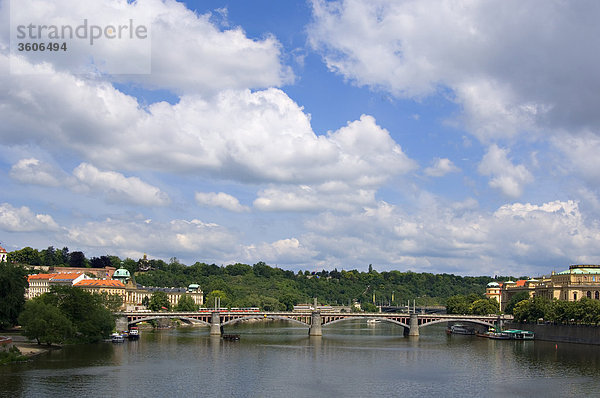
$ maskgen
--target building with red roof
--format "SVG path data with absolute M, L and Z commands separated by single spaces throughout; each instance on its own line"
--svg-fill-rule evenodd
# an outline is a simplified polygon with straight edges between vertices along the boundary
M 29 288 L 26 291 L 26 299 L 30 299 L 36 297 L 49 291 L 51 286 L 73 286 L 79 281 L 89 278 L 83 273 L 57 273 L 28 275 Z
M 0 246 L 0 262 L 7 262 L 7 250 Z

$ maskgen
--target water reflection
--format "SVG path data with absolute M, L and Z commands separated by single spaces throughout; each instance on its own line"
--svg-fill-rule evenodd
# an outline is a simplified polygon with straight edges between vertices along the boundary
M 209 328 L 185 328 L 142 332 L 140 340 L 117 345 L 111 343 L 66 347 L 29 363 L 0 367 L 0 396 L 125 396 L 194 395 L 249 397 L 278 396 L 333 396 L 399 395 L 415 396 L 430 395 L 461 396 L 504 395 L 519 396 L 592 394 L 599 389 L 600 347 L 559 343 L 498 341 L 469 336 L 445 336 L 443 325 L 423 328 L 420 338 L 404 338 L 402 327 L 382 322 L 373 326 L 360 321 L 344 322 L 323 328 L 323 337 L 308 337 L 308 329 L 290 323 L 274 321 L 229 326 L 225 332 L 241 334 L 241 341 L 225 341 L 209 334 Z

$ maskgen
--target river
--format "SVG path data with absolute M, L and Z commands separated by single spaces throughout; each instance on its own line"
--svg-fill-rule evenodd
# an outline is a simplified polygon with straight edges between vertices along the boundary
M 103 343 L 91 345 L 68 346 L 41 356 L 30 362 L 0 367 L 0 397 L 163 397 L 167 396 L 250 397 L 264 397 L 471 396 L 570 397 L 599 394 L 600 388 L 600 347 L 562 343 L 501 341 L 469 336 L 446 336 L 441 325 L 422 328 L 419 338 L 403 338 L 402 328 L 386 323 L 369 325 L 362 321 L 349 321 L 323 328 L 323 337 L 307 337 L 308 330 L 283 322 L 270 322 L 239 325 L 225 329 L 227 333 L 240 333 L 241 341 L 226 341 L 210 336 L 208 328 L 193 327 L 162 330 L 143 330 L 141 340 L 121 344 Z

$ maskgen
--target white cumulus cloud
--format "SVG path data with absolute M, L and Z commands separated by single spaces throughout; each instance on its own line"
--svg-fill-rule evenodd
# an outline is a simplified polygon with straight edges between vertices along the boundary
M 170 200 L 167 194 L 163 192 L 158 188 L 144 182 L 136 177 L 126 177 L 121 173 L 110 171 L 102 171 L 87 163 L 83 163 L 73 170 L 73 174 L 80 185 L 87 188 L 92 191 L 106 196 L 109 201 L 123 202 L 121 201 L 148 206 L 163 206 L 169 204 Z
M 450 159 L 444 158 L 436 158 L 434 161 L 432 166 L 425 168 L 424 172 L 427 176 L 434 177 L 441 177 L 447 174 L 460 171 L 460 169 L 456 166 L 454 164 Z
M 213 207 L 220 207 L 230 211 L 237 212 L 244 212 L 249 210 L 249 208 L 240 204 L 239 200 L 233 196 L 222 192 L 217 193 L 213 192 L 195 192 L 195 199 L 198 204 L 202 206 Z
M 59 226 L 50 215 L 44 214 L 36 214 L 29 208 L 25 206 L 19 207 L 15 207 L 8 203 L 0 203 L 0 229 L 11 232 L 53 231 L 59 229 Z
M 495 144 L 489 147 L 488 151 L 484 156 L 478 168 L 479 173 L 491 177 L 489 184 L 492 188 L 498 189 L 507 196 L 514 198 L 518 197 L 522 194 L 525 185 L 533 181 L 533 177 L 523 164 L 514 165 L 508 157 L 509 150 L 500 148 Z

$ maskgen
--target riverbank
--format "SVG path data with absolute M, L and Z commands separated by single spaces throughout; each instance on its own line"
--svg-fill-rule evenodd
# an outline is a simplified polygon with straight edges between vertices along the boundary
M 11 347 L 16 347 L 20 351 L 21 355 L 26 357 L 29 359 L 48 352 L 54 350 L 62 348 L 56 345 L 39 345 L 35 342 L 30 341 L 26 338 L 20 334 L 15 333 L 13 331 L 10 333 L 4 333 L 2 334 L 11 339 L 10 347 L 6 347 L 8 350 Z

